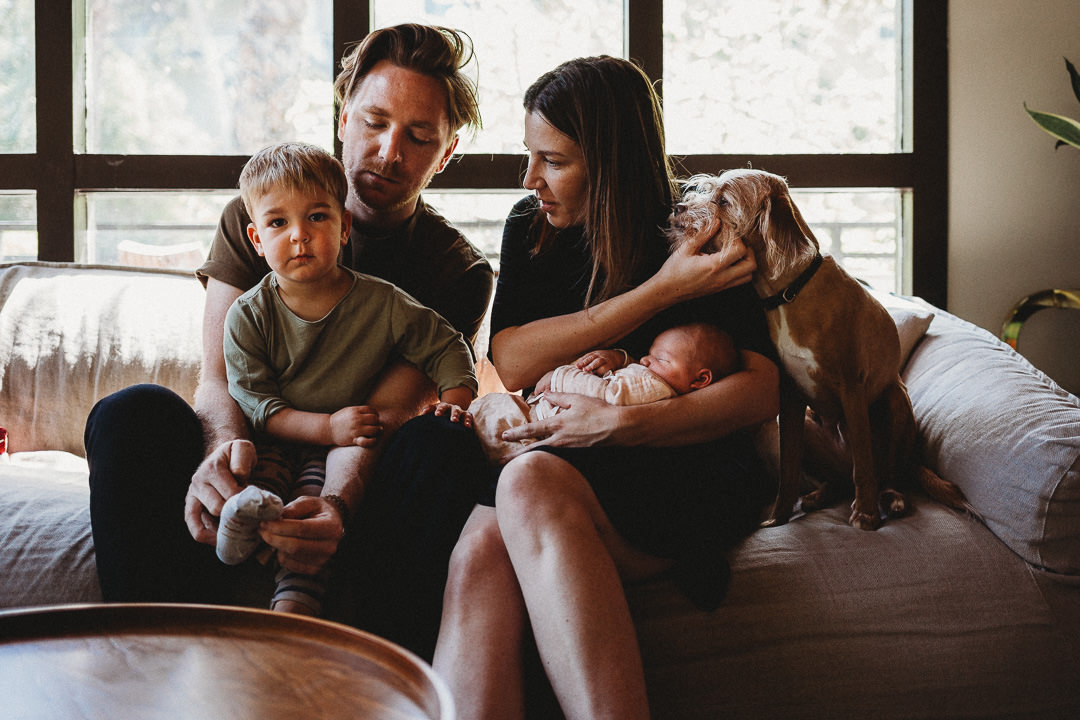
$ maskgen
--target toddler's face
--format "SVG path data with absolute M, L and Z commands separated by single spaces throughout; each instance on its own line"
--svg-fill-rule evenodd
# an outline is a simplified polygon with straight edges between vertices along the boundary
M 305 192 L 291 188 L 277 188 L 267 192 L 256 201 L 248 231 L 251 241 L 259 254 L 264 256 L 272 269 L 281 276 L 294 280 L 314 280 L 337 267 L 340 248 L 347 242 L 351 223 L 349 217 L 330 194 L 323 190 Z

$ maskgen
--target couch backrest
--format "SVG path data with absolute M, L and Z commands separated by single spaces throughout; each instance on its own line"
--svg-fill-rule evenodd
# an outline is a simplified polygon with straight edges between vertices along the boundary
M 201 320 L 205 292 L 193 273 L 54 263 L 0 264 L 0 425 L 9 430 L 9 451 L 62 450 L 83 455 L 83 432 L 87 414 L 98 399 L 129 385 L 150 381 L 171 388 L 191 403 L 201 361 Z

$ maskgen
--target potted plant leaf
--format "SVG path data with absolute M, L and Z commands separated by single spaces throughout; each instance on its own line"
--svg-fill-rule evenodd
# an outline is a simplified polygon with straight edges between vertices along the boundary
M 1058 140 L 1054 148 L 1069 145 L 1080 149 L 1080 122 L 1062 115 L 1032 110 L 1028 108 L 1025 101 L 1024 108 L 1036 123 L 1046 132 Z M 1065 62 L 1070 76 L 1072 89 L 1078 101 L 1080 101 L 1080 75 L 1073 64 L 1066 57 Z

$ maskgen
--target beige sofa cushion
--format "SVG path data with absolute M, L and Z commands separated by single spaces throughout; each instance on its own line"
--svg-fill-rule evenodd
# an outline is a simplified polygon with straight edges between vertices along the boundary
M 102 267 L 89 274 L 82 265 L 30 263 L 0 265 L 0 425 L 9 429 L 9 451 L 60 450 L 83 455 L 83 429 L 88 412 L 99 398 L 130 385 L 148 381 L 170 387 L 191 402 L 197 381 L 201 355 L 201 321 L 204 290 L 192 273 Z

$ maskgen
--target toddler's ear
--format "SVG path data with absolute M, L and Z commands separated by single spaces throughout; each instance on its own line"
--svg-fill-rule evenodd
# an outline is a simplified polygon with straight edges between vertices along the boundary
M 253 222 L 248 224 L 247 229 L 247 233 L 249 240 L 259 255 L 263 257 L 264 253 L 261 241 L 259 237 L 257 229 Z
M 352 223 L 352 218 L 351 213 L 347 210 L 343 210 L 342 217 L 342 240 L 341 244 L 344 246 L 348 241 L 351 233 Z

